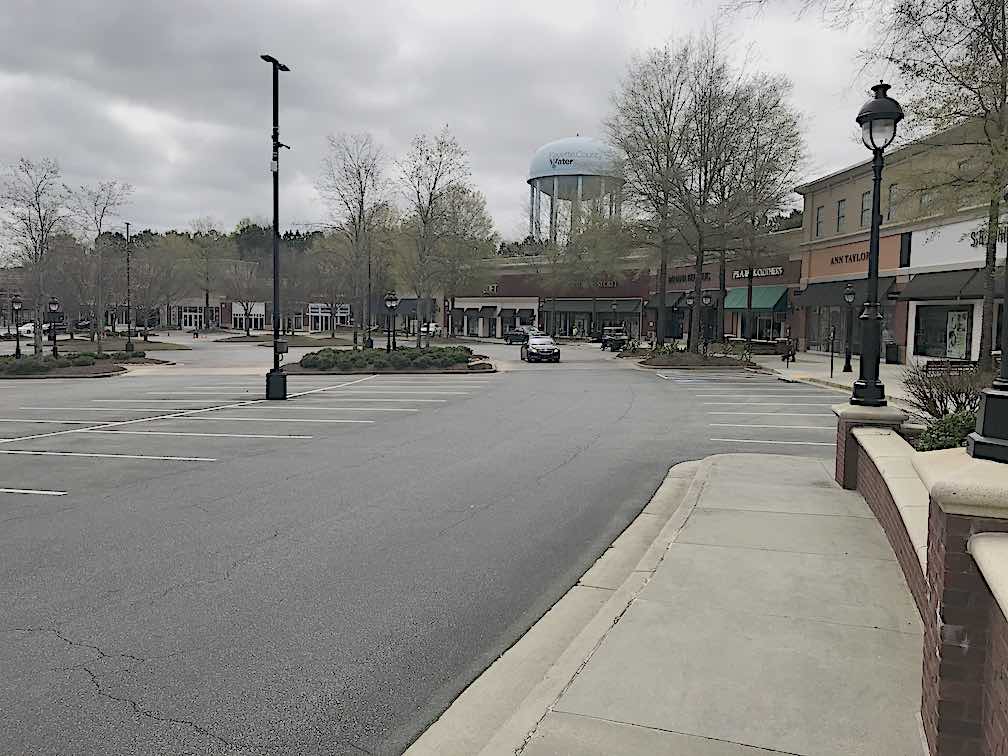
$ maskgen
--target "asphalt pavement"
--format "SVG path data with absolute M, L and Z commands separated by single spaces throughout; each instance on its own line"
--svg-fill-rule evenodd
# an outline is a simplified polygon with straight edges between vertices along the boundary
M 165 352 L 176 366 L 141 368 L 114 379 L 0 381 L 0 530 L 2 614 L 0 753 L 398 753 L 447 707 L 457 694 L 564 594 L 645 505 L 671 464 L 727 451 L 776 451 L 825 457 L 834 427 L 825 413 L 840 395 L 755 374 L 643 370 L 589 345 L 563 346 L 560 365 L 519 363 L 517 346 L 479 345 L 501 367 L 494 375 L 290 376 L 288 402 L 261 400 L 270 351 L 254 345 L 199 343 L 189 352 Z

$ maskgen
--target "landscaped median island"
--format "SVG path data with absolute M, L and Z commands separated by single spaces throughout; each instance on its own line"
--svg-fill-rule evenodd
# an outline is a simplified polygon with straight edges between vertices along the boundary
M 78 353 L 67 353 L 55 358 L 49 355 L 25 356 L 19 359 L 10 355 L 0 357 L 0 378 L 32 378 L 53 377 L 74 378 L 105 377 L 125 372 L 124 364 L 164 364 L 164 361 L 150 358 L 142 351 L 133 352 L 99 353 L 88 352 Z
M 639 358 L 639 364 L 645 367 L 666 368 L 759 368 L 757 364 L 751 361 L 744 349 L 731 345 L 710 344 L 701 354 L 682 350 L 675 344 L 650 349 L 638 347 L 621 352 L 620 357 Z
M 287 366 L 284 370 L 289 373 L 331 373 L 342 374 L 349 373 L 430 372 L 435 373 L 454 372 L 489 371 L 495 368 L 487 361 L 474 355 L 470 348 L 463 346 L 411 348 L 398 349 L 389 353 L 382 349 L 342 350 L 327 348 L 304 355 L 298 364 Z
M 286 339 L 289 347 L 338 346 L 349 346 L 353 343 L 351 339 L 341 336 L 333 337 L 315 337 L 300 335 L 287 335 Z M 273 339 L 271 334 L 258 335 L 254 334 L 247 336 L 243 335 L 226 337 L 214 340 L 223 343 L 252 343 L 271 347 Z

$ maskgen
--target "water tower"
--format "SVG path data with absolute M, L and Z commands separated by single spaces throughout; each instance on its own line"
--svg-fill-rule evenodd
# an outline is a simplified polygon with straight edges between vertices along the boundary
M 574 233 L 582 215 L 584 203 L 594 207 L 606 217 L 619 219 L 621 212 L 623 179 L 620 173 L 616 152 L 608 145 L 593 138 L 576 136 L 553 141 L 539 148 L 531 160 L 528 182 L 530 189 L 529 235 L 536 240 L 542 240 L 542 198 L 544 194 L 549 197 L 548 240 L 553 243 L 557 242 L 558 216 L 561 201 L 570 204 L 570 233 Z

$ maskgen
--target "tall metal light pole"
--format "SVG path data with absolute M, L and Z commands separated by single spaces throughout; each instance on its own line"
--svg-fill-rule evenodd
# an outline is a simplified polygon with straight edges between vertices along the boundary
M 856 298 L 856 293 L 852 284 L 848 283 L 843 294 L 843 298 L 847 306 L 846 311 L 845 361 L 842 371 L 846 373 L 852 372 L 852 365 L 851 361 L 852 357 L 853 323 L 853 305 Z
M 124 348 L 124 351 L 128 353 L 134 351 L 134 345 L 132 341 L 132 316 L 131 293 L 130 234 L 130 222 L 126 222 L 126 240 L 125 244 L 126 258 L 127 309 L 127 337 Z
M 967 452 L 971 457 L 1001 462 L 1008 462 L 1008 265 L 1006 263 L 1001 315 L 1000 364 L 997 376 L 993 379 L 991 387 L 982 392 L 976 428 L 967 438 Z
M 60 309 L 60 305 L 59 301 L 55 296 L 51 296 L 48 305 L 50 333 L 52 344 L 52 358 L 58 358 L 58 351 L 56 337 L 56 333 L 57 315 Z
M 279 255 L 279 188 L 278 171 L 280 147 L 290 147 L 279 142 L 278 105 L 278 75 L 280 71 L 287 72 L 291 70 L 271 55 L 263 54 L 260 58 L 272 66 L 272 158 L 271 163 L 273 198 L 273 242 L 272 246 L 273 278 L 272 294 L 273 300 L 272 322 L 273 330 L 273 366 L 266 376 L 266 399 L 271 400 L 283 400 L 287 398 L 286 381 L 286 374 L 282 372 L 280 365 L 280 356 L 286 344 L 281 344 L 280 335 Z
M 873 154 L 873 180 L 872 217 L 869 244 L 867 294 L 863 311 L 860 316 L 862 334 L 859 378 L 854 384 L 850 403 L 854 405 L 881 407 L 887 405 L 884 386 L 879 377 L 881 350 L 881 327 L 882 317 L 878 295 L 879 249 L 881 218 L 881 181 L 884 164 L 883 152 L 895 139 L 897 124 L 905 117 L 898 102 L 886 95 L 890 85 L 881 82 L 871 88 L 875 95 L 862 108 L 855 120 L 862 129 L 862 141 Z
M 22 298 L 18 294 L 14 294 L 11 299 L 12 320 L 14 319 L 16 344 L 15 355 L 15 359 L 20 359 L 22 355 L 20 344 L 20 334 L 19 330 L 20 322 L 20 314 L 23 304 Z

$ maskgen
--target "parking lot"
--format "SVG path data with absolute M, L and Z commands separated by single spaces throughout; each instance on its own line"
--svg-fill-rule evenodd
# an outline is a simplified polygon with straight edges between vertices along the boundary
M 167 468 L 212 464 L 276 450 L 278 444 L 301 444 L 359 432 L 362 428 L 422 413 L 435 412 L 444 405 L 463 400 L 487 386 L 492 377 L 436 375 L 438 376 L 289 376 L 287 402 L 264 401 L 261 376 L 193 376 L 183 379 L 146 378 L 104 381 L 81 387 L 81 381 L 74 381 L 72 394 L 67 381 L 39 383 L 11 380 L 0 385 L 3 410 L 0 415 L 0 496 L 61 496 L 91 490 L 95 476 L 102 476 L 105 484 L 160 475 Z
M 803 454 L 810 456 L 833 457 L 835 444 L 836 418 L 830 407 L 848 400 L 845 395 L 837 391 L 805 384 L 782 381 L 771 375 L 734 370 L 718 371 L 666 370 L 657 371 L 656 379 L 666 382 L 671 390 L 692 403 L 694 415 L 699 415 L 698 425 L 706 430 L 706 441 L 734 452 Z

